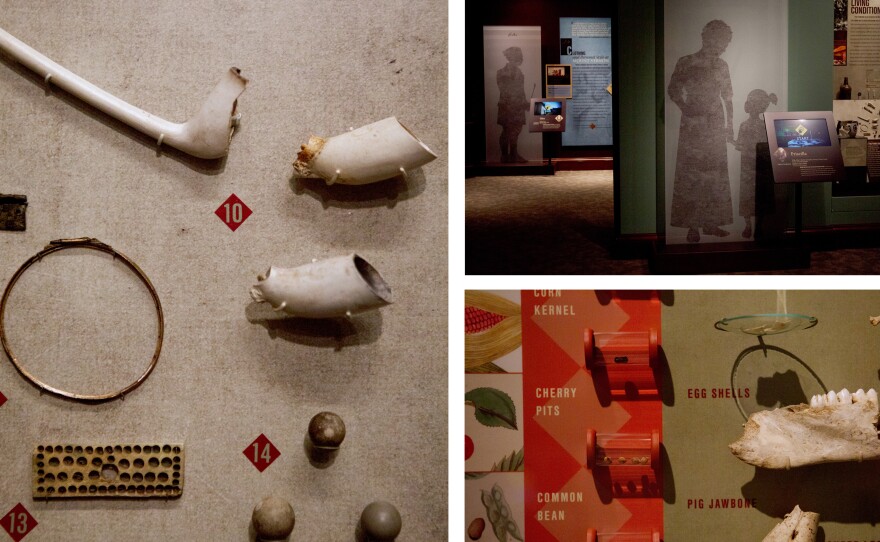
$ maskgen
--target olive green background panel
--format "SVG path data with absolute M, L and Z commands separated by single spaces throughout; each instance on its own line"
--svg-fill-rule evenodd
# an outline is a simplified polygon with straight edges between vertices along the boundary
M 833 70 L 832 54 L 833 48 L 833 3 L 821 0 L 789 0 L 789 111 L 831 111 L 833 97 L 829 93 Z M 827 183 L 810 183 L 803 186 L 803 218 L 805 227 L 829 225 L 831 221 L 831 185 Z M 793 189 L 777 186 L 778 190 L 790 190 L 793 208 Z
M 880 388 L 880 329 L 869 325 L 868 316 L 880 314 L 880 292 L 787 291 L 786 299 L 787 312 L 817 317 L 819 323 L 813 328 L 764 337 L 768 350 L 765 357 L 755 336 L 716 330 L 713 323 L 725 317 L 777 312 L 776 291 L 675 291 L 672 303 L 662 307 L 663 340 L 662 349 L 669 366 L 669 379 L 664 385 L 663 440 L 667 455 L 664 516 L 666 540 L 761 540 L 797 503 L 805 510 L 819 513 L 826 540 L 875 540 L 880 534 L 880 499 L 874 481 L 880 473 L 880 462 L 826 464 L 779 471 L 752 467 L 733 456 L 727 446 L 742 435 L 744 419 L 733 398 L 711 398 L 713 389 L 718 393 L 730 388 L 735 361 L 742 356 L 735 388 L 750 396 L 739 401 L 749 410 L 773 408 L 783 399 L 818 393 L 820 380 L 828 390 Z M 717 508 L 722 499 L 755 499 L 753 508 Z M 708 398 L 693 398 L 705 391 Z
M 655 124 L 663 117 L 656 108 L 655 53 L 656 43 L 662 44 L 662 36 L 655 36 L 655 4 L 653 0 L 623 0 L 618 3 L 618 36 L 619 42 L 618 87 L 613 90 L 618 96 L 620 172 L 620 221 L 622 234 L 636 234 L 656 231 L 658 205 L 655 192 L 657 151 Z

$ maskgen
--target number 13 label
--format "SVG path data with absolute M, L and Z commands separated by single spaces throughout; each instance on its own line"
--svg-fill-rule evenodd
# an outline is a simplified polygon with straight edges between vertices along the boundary
M 33 518 L 21 503 L 19 503 L 5 515 L 0 520 L 0 525 L 12 538 L 16 542 L 21 540 L 37 525 L 37 521 Z

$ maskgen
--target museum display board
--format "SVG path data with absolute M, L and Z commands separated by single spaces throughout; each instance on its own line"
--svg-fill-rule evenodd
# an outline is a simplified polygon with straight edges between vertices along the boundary
M 465 295 L 465 508 L 466 540 L 603 540 L 618 542 L 640 540 L 744 540 L 871 541 L 880 536 L 880 497 L 874 483 L 880 471 L 880 444 L 877 440 L 877 345 L 880 340 L 880 293 L 849 291 L 725 291 L 621 292 L 532 290 L 519 292 L 468 291 Z M 800 537 L 765 538 L 771 531 L 780 529 L 801 518 Z M 628 493 L 655 474 L 657 485 L 649 495 Z M 652 467 L 633 480 L 628 469 L 643 469 L 645 460 Z M 514 524 L 496 521 L 504 511 Z
M 873 99 L 880 98 L 880 59 L 877 54 L 877 36 L 880 31 L 880 0 L 834 0 L 834 72 L 832 94 L 835 99 Z
M 572 540 L 651 540 L 662 534 L 661 415 L 657 377 L 652 369 L 660 340 L 660 304 L 651 294 L 631 295 L 547 290 L 516 292 L 466 292 L 465 425 L 466 435 L 465 520 L 469 527 L 486 525 L 485 539 Z M 606 538 L 611 533 L 627 533 L 647 538 Z M 509 509 L 509 521 L 496 513 L 500 505 Z
M 664 6 L 665 76 L 665 148 L 666 240 L 667 244 L 753 240 L 755 215 L 755 146 L 767 140 L 761 116 L 766 111 L 786 111 L 788 82 L 788 3 L 780 0 L 766 1 L 754 0 L 732 3 L 721 0 L 699 1 L 669 1 Z
M 768 138 L 774 183 L 827 182 L 841 181 L 846 178 L 839 140 L 835 133 L 836 125 L 830 111 L 818 111 L 802 112 L 766 113 L 764 117 Z
M 562 137 L 562 146 L 613 145 L 612 90 L 611 18 L 583 18 L 563 17 L 559 19 L 560 37 L 560 63 L 572 65 L 572 86 L 569 107 L 570 121 Z
M 745 418 L 758 411 L 772 411 L 783 406 L 809 403 L 812 396 L 845 389 L 854 392 L 878 387 L 878 330 L 868 320 L 879 312 L 880 296 L 877 292 L 830 291 L 788 291 L 781 304 L 775 291 L 676 291 L 674 302 L 663 307 L 664 349 L 673 383 L 674 401 L 664 406 L 664 441 L 674 476 L 667 480 L 667 490 L 673 486 L 676 499 L 665 507 L 666 533 L 670 540 L 697 538 L 720 532 L 736 532 L 742 540 L 761 540 L 774 524 L 798 504 L 802 510 L 819 513 L 825 541 L 876 540 L 880 534 L 878 515 L 880 498 L 872 482 L 880 472 L 880 462 L 855 460 L 779 469 L 756 467 L 734 458 L 727 446 L 743 437 Z M 815 326 L 783 332 L 796 318 L 766 320 L 760 339 L 758 326 L 744 326 L 752 334 L 718 331 L 713 324 L 723 319 L 746 315 L 782 312 L 817 320 Z M 799 448 L 808 449 L 810 440 L 830 450 L 829 438 L 846 443 L 845 435 L 835 437 L 818 431 L 796 443 Z
M 25 542 L 68 540 L 255 540 L 252 512 L 268 496 L 291 503 L 296 518 L 291 540 L 354 540 L 362 513 L 374 500 L 392 503 L 403 519 L 399 540 L 439 540 L 447 538 L 448 423 L 447 400 L 447 244 L 447 147 L 448 4 L 434 1 L 332 2 L 189 3 L 26 3 L 0 0 L 1 28 L 84 79 L 155 116 L 179 123 L 196 114 L 218 80 L 236 66 L 247 83 L 234 109 L 222 112 L 228 153 L 221 159 L 196 159 L 174 148 L 170 130 L 161 144 L 60 90 L 58 72 L 49 78 L 0 55 L 0 194 L 11 194 L 9 210 L 28 213 L 24 231 L 0 228 L 0 293 L 23 264 L 57 239 L 71 248 L 45 256 L 20 275 L 6 306 L 4 325 L 14 355 L 41 380 L 77 391 L 113 392 L 136 380 L 150 363 L 160 327 L 151 291 L 118 258 L 84 247 L 93 237 L 134 261 L 156 290 L 164 318 L 161 352 L 149 378 L 117 400 L 96 404 L 62 400 L 31 385 L 0 350 L 0 541 L 22 536 Z M 251 289 L 296 267 L 325 264 L 318 306 L 349 286 L 339 275 L 354 276 L 351 265 L 376 285 L 387 282 L 391 304 L 320 319 L 291 316 L 298 305 L 266 294 L 258 304 Z M 376 141 L 367 157 L 392 155 L 405 147 L 433 151 L 437 159 L 379 182 L 350 186 L 355 165 L 342 166 L 336 181 L 303 177 L 292 165 L 314 134 L 326 142 L 320 156 L 302 163 L 317 168 L 346 133 L 345 148 L 367 128 Z M 329 410 L 344 420 L 346 436 L 331 465 L 318 463 L 309 429 L 313 416 Z

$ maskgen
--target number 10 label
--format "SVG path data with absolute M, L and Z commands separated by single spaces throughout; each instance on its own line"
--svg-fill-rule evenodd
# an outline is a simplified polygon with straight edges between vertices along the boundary
M 215 214 L 234 232 L 252 213 L 251 209 L 246 206 L 234 193 L 215 210 Z

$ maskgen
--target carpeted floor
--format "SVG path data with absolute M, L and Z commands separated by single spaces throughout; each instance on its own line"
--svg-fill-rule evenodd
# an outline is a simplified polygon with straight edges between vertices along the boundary
M 613 175 L 611 171 L 578 171 L 574 172 L 558 172 L 555 176 L 479 177 L 466 180 L 466 273 L 470 275 L 565 274 L 588 274 L 609 275 L 650 273 L 647 259 L 614 260 L 609 253 L 614 235 L 613 200 Z M 875 274 L 880 267 L 880 249 L 842 249 L 812 252 L 810 268 L 764 272 L 756 274 Z
M 555 176 L 479 177 L 466 180 L 466 274 L 615 274 L 648 273 L 647 260 L 611 260 L 607 250 L 613 239 L 613 175 L 611 171 L 589 171 L 585 172 L 558 172 Z

